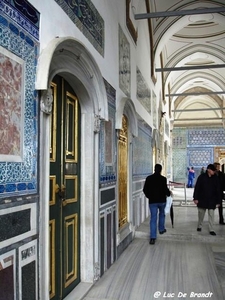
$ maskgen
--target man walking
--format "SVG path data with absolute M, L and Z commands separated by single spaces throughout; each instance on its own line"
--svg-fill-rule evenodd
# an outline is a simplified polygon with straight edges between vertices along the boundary
M 219 207 L 220 203 L 220 189 L 218 177 L 215 175 L 216 169 L 213 164 L 209 164 L 205 173 L 201 174 L 198 178 L 194 189 L 193 200 L 196 205 L 197 205 L 198 209 L 198 222 L 197 231 L 201 231 L 206 209 L 208 209 L 209 234 L 213 235 L 217 235 L 216 234 L 213 227 L 214 225 L 214 211 L 216 207 Z
M 167 186 L 167 178 L 161 175 L 162 167 L 160 164 L 156 164 L 154 169 L 154 173 L 146 178 L 144 186 L 143 191 L 145 195 L 149 200 L 150 218 L 150 244 L 155 244 L 157 236 L 157 218 L 158 220 L 158 229 L 160 234 L 166 233 L 165 224 L 165 216 L 166 196 L 170 196 L 171 193 Z M 159 212 L 159 220 L 158 217 L 158 210 Z
M 218 207 L 219 217 L 219 224 L 224 225 L 225 225 L 223 214 L 223 202 L 222 204 L 223 198 L 223 192 L 225 189 L 225 175 L 224 173 L 220 171 L 220 163 L 216 162 L 214 162 L 214 165 L 216 169 L 216 174 L 218 177 L 220 185 L 220 193 L 221 191 L 220 198 L 220 206 Z

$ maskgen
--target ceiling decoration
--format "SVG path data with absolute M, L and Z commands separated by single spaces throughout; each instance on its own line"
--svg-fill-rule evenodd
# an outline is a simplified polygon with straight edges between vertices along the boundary
M 156 81 L 162 80 L 162 94 L 165 98 L 165 103 L 169 103 L 170 115 L 173 126 L 192 126 L 197 125 L 206 126 L 219 126 L 224 127 L 225 109 L 224 99 L 225 88 L 225 0 L 219 0 L 214 1 L 206 0 L 172 0 L 168 1 L 162 0 L 148 0 L 150 10 L 145 12 L 136 10 L 134 17 L 138 22 L 145 21 L 151 21 L 153 50 L 154 74 Z M 137 8 L 140 0 L 133 0 L 134 5 L 136 2 Z

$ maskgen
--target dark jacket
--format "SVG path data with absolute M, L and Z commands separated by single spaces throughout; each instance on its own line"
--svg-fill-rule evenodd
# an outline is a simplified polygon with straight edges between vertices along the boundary
M 218 176 L 220 186 L 220 190 L 221 194 L 220 193 L 221 200 L 222 202 L 223 196 L 223 191 L 225 191 L 225 174 L 223 173 L 224 172 L 218 171 L 216 175 Z
M 197 182 L 196 182 L 193 196 L 194 200 L 198 200 L 198 202 L 197 206 L 201 208 L 211 209 L 215 209 L 217 204 L 220 204 L 220 196 L 221 198 L 220 186 L 218 178 L 216 175 L 212 175 L 210 178 L 207 172 L 202 174 L 197 178 Z
M 154 203 L 162 203 L 166 202 L 166 196 L 170 196 L 170 191 L 167 186 L 167 178 L 158 173 L 154 173 L 146 178 L 144 186 L 143 191 L 145 195 L 149 200 L 149 204 Z

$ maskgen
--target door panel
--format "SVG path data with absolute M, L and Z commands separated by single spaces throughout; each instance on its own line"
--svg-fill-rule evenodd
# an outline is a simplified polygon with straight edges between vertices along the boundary
M 119 140 L 119 149 L 118 153 L 119 153 L 118 157 L 119 161 L 119 172 L 118 176 L 119 186 L 119 228 L 121 228 L 128 222 L 128 218 L 127 197 L 127 175 L 128 177 L 127 169 L 128 151 L 127 144 L 128 134 L 127 129 L 128 125 L 127 123 L 127 119 L 124 115 L 122 119 L 122 123 L 123 127 L 120 131 Z
M 80 241 L 79 237 L 80 223 L 79 179 L 80 178 L 79 151 L 79 105 L 78 100 L 70 86 L 60 76 L 56 76 L 53 80 L 51 87 L 53 92 L 53 112 L 51 118 L 50 143 L 50 199 L 49 203 L 50 207 L 50 223 L 49 227 L 50 239 L 50 298 L 54 300 L 59 299 L 63 299 L 80 281 Z

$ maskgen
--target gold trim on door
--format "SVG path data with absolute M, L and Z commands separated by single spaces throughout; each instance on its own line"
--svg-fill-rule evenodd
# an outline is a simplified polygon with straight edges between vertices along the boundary
M 118 178 L 119 186 L 119 228 L 120 228 L 126 224 L 128 220 L 127 196 L 127 182 L 128 174 L 127 170 L 128 152 L 128 146 L 127 148 L 128 140 L 128 129 L 127 118 L 123 115 L 122 122 L 122 129 L 120 130 L 119 137 L 119 153 L 118 157 L 119 161 L 119 175 L 118 173 L 119 179 Z
M 77 202 L 77 191 L 78 187 L 77 182 L 77 176 L 75 175 L 65 175 L 65 184 L 67 192 L 66 195 L 69 198 L 67 198 L 63 201 L 67 204 L 70 203 Z M 70 188 L 72 189 L 69 188 L 70 184 L 70 182 L 74 185 L 74 189 Z M 70 191 L 70 195 L 69 193 Z
M 66 94 L 66 114 L 67 118 L 66 131 L 66 162 L 77 162 L 78 156 L 78 147 L 77 143 L 78 139 L 78 100 L 75 96 L 68 92 Z M 72 127 L 71 124 L 75 124 Z
M 57 128 L 56 124 L 57 108 L 57 103 L 56 99 L 57 91 L 57 86 L 56 84 L 52 82 L 51 85 L 52 93 L 54 101 L 53 100 L 52 107 L 52 113 L 50 116 L 50 160 L 51 162 L 55 162 L 56 156 L 56 134 Z
M 50 244 L 49 251 L 50 251 L 49 255 L 50 259 L 50 284 L 49 289 L 50 297 L 51 299 L 54 295 L 55 297 L 55 220 L 51 220 L 49 223 L 49 230 Z
M 50 183 L 50 197 L 49 204 L 50 206 L 55 204 L 56 202 L 56 177 L 55 175 L 50 175 L 52 176 L 49 176 L 50 181 L 49 185 Z
M 77 224 L 77 218 L 78 218 L 77 214 L 72 214 L 74 215 L 67 216 L 64 221 L 65 239 L 65 244 L 64 242 L 65 247 L 64 251 L 65 255 L 64 259 L 65 275 L 65 279 L 64 277 L 65 283 L 65 287 L 69 286 L 71 282 L 73 282 L 77 277 L 77 255 L 78 255 L 76 250 L 77 248 L 77 229 L 78 231 Z M 68 241 L 70 240 L 71 242 L 71 251 L 69 251 L 69 246 Z M 71 228 L 71 232 L 69 232 L 70 226 Z

